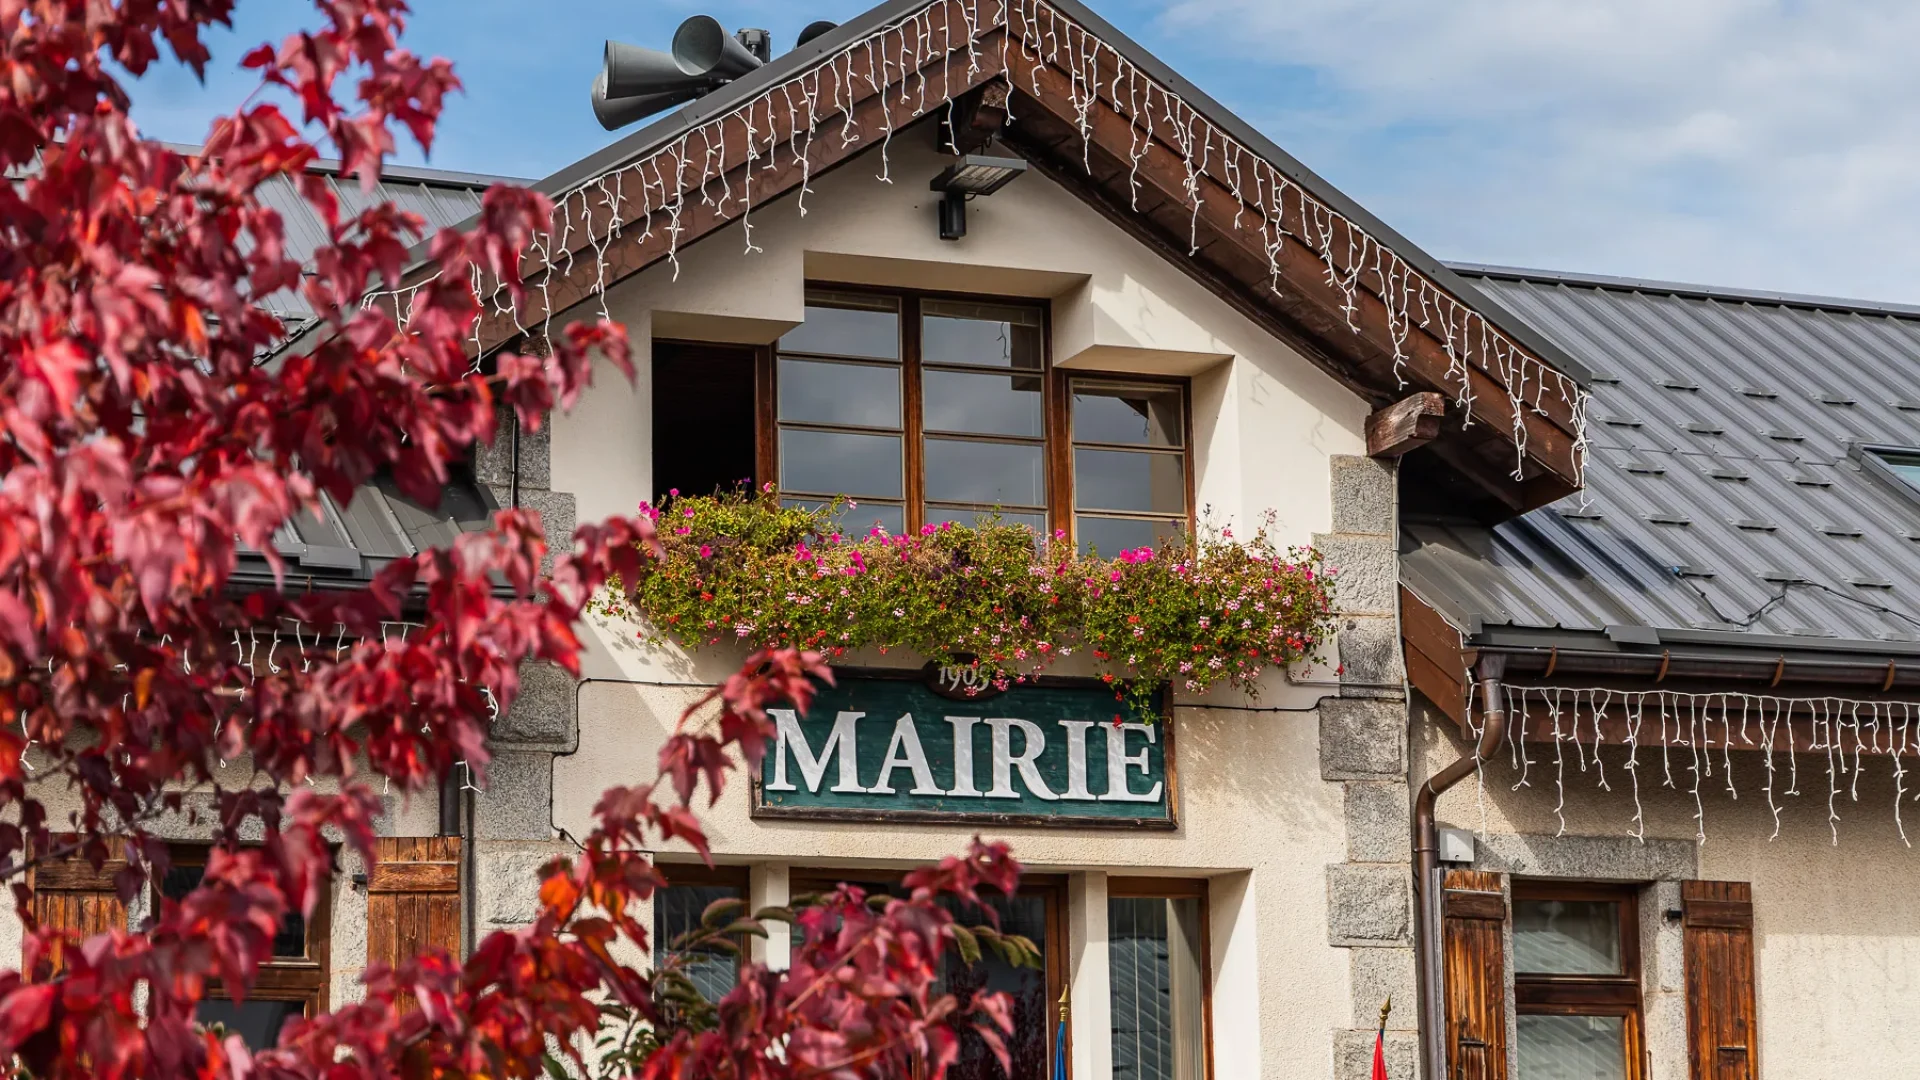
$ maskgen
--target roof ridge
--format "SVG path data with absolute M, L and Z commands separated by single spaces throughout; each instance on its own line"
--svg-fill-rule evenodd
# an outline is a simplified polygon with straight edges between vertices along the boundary
M 1783 307 L 1920 319 L 1920 305 L 1829 296 L 1610 275 L 1446 260 L 1445 265 L 1459 275 L 1502 281 L 1549 283 L 1621 291 L 1667 294 L 1692 298 L 1762 304 Z

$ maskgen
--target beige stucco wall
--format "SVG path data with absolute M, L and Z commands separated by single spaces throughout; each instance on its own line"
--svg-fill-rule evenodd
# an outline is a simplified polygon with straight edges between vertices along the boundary
M 1671 751 L 1674 789 L 1665 788 L 1666 769 L 1657 750 L 1641 750 L 1639 770 L 1648 846 L 1635 845 L 1630 836 L 1635 808 L 1623 750 L 1609 750 L 1602 758 L 1612 791 L 1600 791 L 1592 762 L 1583 774 L 1570 744 L 1564 751 L 1566 836 L 1600 837 L 1620 851 L 1613 859 L 1590 847 L 1575 856 L 1598 876 L 1637 857 L 1702 879 L 1751 882 L 1753 888 L 1761 1074 L 1772 1080 L 1830 1080 L 1844 1076 L 1911 1075 L 1920 1064 L 1920 1031 L 1911 1020 L 1920 1010 L 1920 856 L 1903 842 L 1895 826 L 1893 765 L 1888 758 L 1866 755 L 1855 801 L 1852 772 L 1837 774 L 1838 844 L 1829 825 L 1827 758 L 1801 755 L 1799 795 L 1789 796 L 1789 760 L 1776 758 L 1775 800 L 1781 808 L 1779 836 L 1766 800 L 1764 755 L 1738 751 L 1731 756 L 1737 799 L 1728 792 L 1724 759 L 1713 754 L 1712 776 L 1702 778 L 1699 806 L 1706 839 L 1698 843 L 1691 750 Z M 1569 850 L 1553 808 L 1559 800 L 1553 745 L 1532 745 L 1527 788 L 1513 789 L 1520 777 L 1505 751 L 1480 788 L 1471 778 L 1440 801 L 1442 826 L 1486 830 L 1490 844 L 1550 861 L 1555 850 Z M 1648 957 L 1649 1031 L 1655 1080 L 1685 1080 L 1683 972 L 1672 952 L 1679 940 L 1651 908 L 1677 906 L 1677 890 L 1644 893 L 1642 921 L 1667 942 L 1664 962 Z M 1416 724 L 1416 776 L 1426 775 L 1466 748 L 1457 740 Z M 1905 813 L 1909 835 L 1920 842 L 1920 809 L 1913 805 L 1917 774 L 1907 776 Z M 1644 880 L 1645 872 L 1619 877 Z

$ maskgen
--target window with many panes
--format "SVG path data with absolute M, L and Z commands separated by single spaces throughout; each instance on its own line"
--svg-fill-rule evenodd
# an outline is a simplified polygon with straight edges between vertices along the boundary
M 256 1050 L 275 1046 L 281 1028 L 293 1017 L 315 1015 L 327 1007 L 330 895 L 323 889 L 311 921 L 295 910 L 286 914 L 272 944 L 272 955 L 258 970 L 255 983 L 244 1002 L 234 1001 L 215 980 L 196 1009 L 196 1019 L 206 1025 L 218 1024 Z M 199 885 L 205 873 L 208 848 L 183 845 L 171 851 L 172 865 L 158 883 L 158 895 L 177 902 Z
M 1640 1080 L 1642 1047 L 1638 936 L 1635 897 L 1632 887 L 1518 880 L 1513 884 L 1512 915 L 1518 1080 Z
M 971 524 L 990 514 L 1040 530 L 1071 530 L 1078 542 L 1110 554 L 1185 532 L 1190 520 L 1187 402 L 1183 383 L 1134 377 L 1089 377 L 1052 370 L 1048 357 L 1046 308 L 1038 303 L 816 288 L 808 290 L 805 322 L 780 339 L 774 361 L 773 470 L 784 497 L 793 504 L 820 505 L 841 494 L 858 504 L 845 518 L 853 529 L 878 524 L 893 534 L 947 521 Z

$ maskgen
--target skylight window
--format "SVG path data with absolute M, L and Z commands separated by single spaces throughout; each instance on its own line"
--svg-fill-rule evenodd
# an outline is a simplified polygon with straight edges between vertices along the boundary
M 1920 496 L 1920 449 L 1884 447 L 1865 447 L 1863 457 L 1870 468 L 1904 484 L 1913 493 Z

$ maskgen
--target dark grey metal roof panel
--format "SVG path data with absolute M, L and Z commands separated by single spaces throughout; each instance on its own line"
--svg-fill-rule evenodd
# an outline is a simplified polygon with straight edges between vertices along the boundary
M 1464 625 L 1599 632 L 1612 627 L 1651 627 L 1673 636 L 1711 631 L 1741 640 L 1858 643 L 1920 642 L 1920 495 L 1861 466 L 1848 452 L 1858 443 L 1920 447 L 1920 308 L 1520 270 L 1456 267 L 1476 284 L 1601 375 L 1592 383 L 1591 444 L 1586 492 L 1491 529 L 1471 523 L 1409 521 L 1403 528 L 1403 575 L 1410 587 Z

